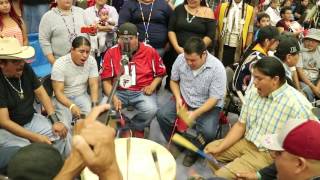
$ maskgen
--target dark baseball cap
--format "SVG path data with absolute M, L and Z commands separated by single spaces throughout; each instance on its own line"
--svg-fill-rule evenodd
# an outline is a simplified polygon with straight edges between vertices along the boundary
M 266 39 L 270 39 L 268 40 L 274 39 L 279 40 L 280 33 L 279 32 L 277 28 L 273 26 L 266 26 L 261 28 L 260 29 L 257 37 L 257 41 L 260 42 L 264 41 Z
M 117 35 L 132 35 L 136 36 L 138 35 L 138 31 L 136 25 L 128 22 L 126 23 L 125 23 L 121 25 L 120 26 L 118 29 L 117 33 L 119 34 Z
M 298 40 L 295 37 L 287 35 L 281 35 L 279 39 L 279 44 L 276 50 L 275 55 L 278 57 L 282 57 L 288 54 L 295 54 L 300 52 L 300 48 Z
M 52 180 L 59 172 L 63 165 L 63 160 L 58 150 L 52 146 L 47 144 L 39 143 L 33 143 L 20 149 L 12 158 L 9 162 L 8 167 L 7 173 L 9 178 L 13 180 Z

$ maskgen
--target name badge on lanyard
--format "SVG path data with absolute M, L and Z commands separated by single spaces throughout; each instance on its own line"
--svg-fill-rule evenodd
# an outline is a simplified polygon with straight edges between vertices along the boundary
M 124 68 L 124 74 L 120 76 L 119 85 L 123 88 L 128 88 L 132 85 L 130 73 L 129 75 L 129 69 L 128 65 L 125 65 Z

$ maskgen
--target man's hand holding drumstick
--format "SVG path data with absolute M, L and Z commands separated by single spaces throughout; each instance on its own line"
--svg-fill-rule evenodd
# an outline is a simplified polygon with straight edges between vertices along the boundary
M 73 149 L 70 155 L 67 159 L 60 173 L 56 176 L 55 180 L 62 179 L 70 179 L 79 174 L 84 168 L 86 166 L 93 172 L 99 176 L 99 179 L 109 179 L 118 180 L 123 179 L 116 160 L 114 140 L 115 134 L 115 130 L 112 128 L 101 123 L 95 120 L 99 114 L 105 111 L 111 107 L 105 104 L 105 105 L 98 106 L 93 109 L 86 119 L 83 120 L 78 123 L 75 128 L 76 135 L 73 138 Z

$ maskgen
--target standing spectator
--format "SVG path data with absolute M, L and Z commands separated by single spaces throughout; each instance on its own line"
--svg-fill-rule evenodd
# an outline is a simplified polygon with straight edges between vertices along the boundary
M 156 98 L 156 88 L 161 83 L 162 79 L 166 74 L 166 69 L 157 51 L 149 45 L 138 41 L 137 27 L 131 23 L 124 23 L 119 27 L 118 34 L 119 35 L 118 44 L 107 51 L 105 56 L 102 68 L 101 77 L 103 81 L 103 87 L 105 94 L 110 97 L 111 92 L 116 76 L 121 72 L 120 84 L 112 100 L 116 110 L 119 110 L 130 105 L 137 109 L 138 113 L 131 119 L 131 127 L 134 131 L 134 135 L 140 137 L 144 136 L 143 132 L 147 128 L 149 128 L 151 121 L 155 116 L 158 109 Z M 121 63 L 123 52 L 125 48 L 124 46 L 129 46 L 130 61 L 127 65 L 123 64 L 123 68 Z
M 308 6 L 309 2 L 309 0 L 301 0 L 297 5 L 294 12 L 294 16 L 295 20 L 299 22 L 301 24 L 302 24 L 306 16 Z
M 166 80 L 166 89 L 171 89 L 169 88 L 171 72 L 171 68 L 176 58 L 179 54 L 183 53 L 183 47 L 187 39 L 192 36 L 201 37 L 205 43 L 206 47 L 212 47 L 212 43 L 214 39 L 216 26 L 212 9 L 206 6 L 206 2 L 203 0 L 193 0 L 195 1 L 188 0 L 184 0 L 184 3 L 176 7 L 171 17 L 170 17 L 168 37 L 171 44 L 171 48 L 164 57 L 164 62 L 166 66 L 167 70 L 168 76 Z
M 257 28 L 259 28 L 255 31 L 254 40 L 255 41 L 257 40 L 258 34 L 261 28 L 265 27 L 270 25 L 270 16 L 268 14 L 264 13 L 259 13 L 257 16 Z
M 88 8 L 84 11 L 84 16 L 85 24 L 89 26 L 90 25 L 96 25 L 99 19 L 99 11 L 103 8 L 107 9 L 108 11 L 109 18 L 113 21 L 114 21 L 114 26 L 107 24 L 106 25 L 106 26 L 97 25 L 98 33 L 100 32 L 103 33 L 108 33 L 108 36 L 105 38 L 109 38 L 106 40 L 110 42 L 110 38 L 113 38 L 113 34 L 116 29 L 114 29 L 118 26 L 118 22 L 119 16 L 117 10 L 112 6 L 106 4 L 108 0 L 96 0 L 95 5 Z M 95 56 L 97 61 L 99 67 L 100 65 L 101 60 L 104 56 L 104 54 L 107 48 L 106 45 L 104 49 L 101 49 L 101 53 L 99 56 Z M 111 39 L 112 42 L 114 40 L 112 39 Z
M 293 21 L 293 16 L 291 7 L 283 7 L 280 12 L 281 18 L 282 18 L 276 25 L 280 33 L 287 32 L 291 32 L 295 35 L 298 36 L 302 31 L 301 25 L 295 21 Z M 298 28 L 297 26 L 298 24 Z
M 319 48 L 320 40 L 320 30 L 316 29 L 311 29 L 309 33 L 307 34 L 303 40 L 303 48 L 302 46 L 303 51 L 300 53 L 300 57 L 299 61 L 297 65 L 297 70 L 300 82 L 301 89 L 306 95 L 308 99 L 308 100 L 312 102 L 316 97 L 320 97 L 320 81 L 319 83 L 320 75 L 320 46 Z
M 96 62 L 93 57 L 89 56 L 90 52 L 90 41 L 81 35 L 73 40 L 72 45 L 71 52 L 66 55 L 61 57 L 54 63 L 51 76 L 53 88 L 57 102 L 56 103 L 57 114 L 60 119 L 64 120 L 64 122 L 71 130 L 71 124 L 72 118 L 81 118 L 81 114 L 87 115 L 91 111 L 91 107 L 98 105 L 98 71 L 97 67 Z M 90 89 L 90 97 L 87 92 L 88 86 Z
M 28 42 L 26 28 L 23 19 L 19 16 L 18 16 L 13 7 L 12 0 L 0 0 L 0 36 L 2 37 L 6 36 L 10 37 L 14 37 L 18 39 L 21 45 L 28 45 Z
M 71 44 L 74 38 L 80 35 L 80 31 L 81 27 L 85 26 L 84 19 L 84 12 L 82 8 L 76 7 L 72 5 L 72 0 L 57 0 L 57 7 L 53 8 L 45 14 L 43 16 L 41 19 L 39 29 L 39 38 L 40 44 L 44 54 L 46 55 L 50 63 L 53 65 L 57 58 L 65 55 L 69 52 L 71 48 Z
M 175 125 L 176 115 L 179 109 L 185 107 L 187 108 L 190 120 L 195 122 L 194 126 L 191 129 L 195 130 L 197 136 L 203 138 L 204 142 L 193 142 L 198 145 L 198 148 L 203 149 L 205 145 L 214 139 L 218 128 L 219 116 L 221 110 L 223 106 L 223 102 L 226 86 L 226 73 L 223 64 L 206 50 L 206 46 L 200 37 L 191 37 L 186 42 L 184 46 L 184 53 L 179 55 L 174 64 L 173 63 L 170 85 L 174 98 L 170 98 L 170 100 L 161 107 L 157 113 L 157 119 L 161 128 L 161 130 L 167 141 L 170 141 L 171 135 Z M 197 155 L 188 151 L 182 163 L 189 168 L 196 160 Z M 191 141 L 198 141 L 194 139 Z
M 280 11 L 280 7 L 279 0 L 271 0 L 270 6 L 266 9 L 265 13 L 267 13 L 270 17 L 270 21 L 272 26 L 276 26 L 277 22 L 281 20 Z
M 126 22 L 130 22 L 134 24 L 138 27 L 139 36 L 138 37 L 140 42 L 144 42 L 149 44 L 159 52 L 160 56 L 163 56 L 165 47 L 168 42 L 168 36 L 167 38 L 168 28 L 169 19 L 172 12 L 171 8 L 166 0 L 128 0 L 122 7 L 119 14 L 119 25 L 120 25 Z
M 310 27 L 317 28 L 317 30 L 320 26 L 319 16 L 320 14 L 320 0 L 317 0 L 317 2 L 307 14 L 306 19 L 305 17 L 305 21 Z
M 39 24 L 42 16 L 49 10 L 49 6 L 50 0 L 23 0 L 23 19 L 25 20 L 27 29 L 28 29 L 28 33 L 38 33 L 39 29 Z
M 253 30 L 254 18 L 253 13 L 254 10 L 252 6 L 248 4 L 243 0 L 231 0 L 228 2 L 221 4 L 219 12 L 218 21 L 217 35 L 218 41 L 218 58 L 223 61 L 224 66 L 230 66 L 235 62 L 239 62 L 240 56 L 243 52 L 251 43 L 253 39 Z

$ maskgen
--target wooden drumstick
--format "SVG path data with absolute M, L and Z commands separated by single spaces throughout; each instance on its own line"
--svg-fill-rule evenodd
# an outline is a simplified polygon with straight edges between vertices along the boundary
M 225 168 L 231 172 L 231 173 L 236 174 L 231 170 L 225 166 L 221 163 L 217 161 L 214 157 L 210 156 L 202 151 L 188 140 L 179 134 L 175 133 L 173 137 L 172 136 L 172 141 L 173 141 L 178 144 L 192 151 L 197 153 L 201 156 L 209 161 L 214 166 L 217 168 Z
M 155 164 L 156 168 L 159 178 L 159 180 L 161 180 L 160 166 L 159 165 L 157 154 L 155 150 L 152 150 L 152 154 L 153 160 Z
M 129 157 L 130 153 L 131 143 L 131 138 L 130 137 L 126 139 L 128 140 L 125 142 L 127 142 L 126 146 L 127 144 L 127 180 L 128 180 L 129 174 L 129 161 L 130 155 Z

